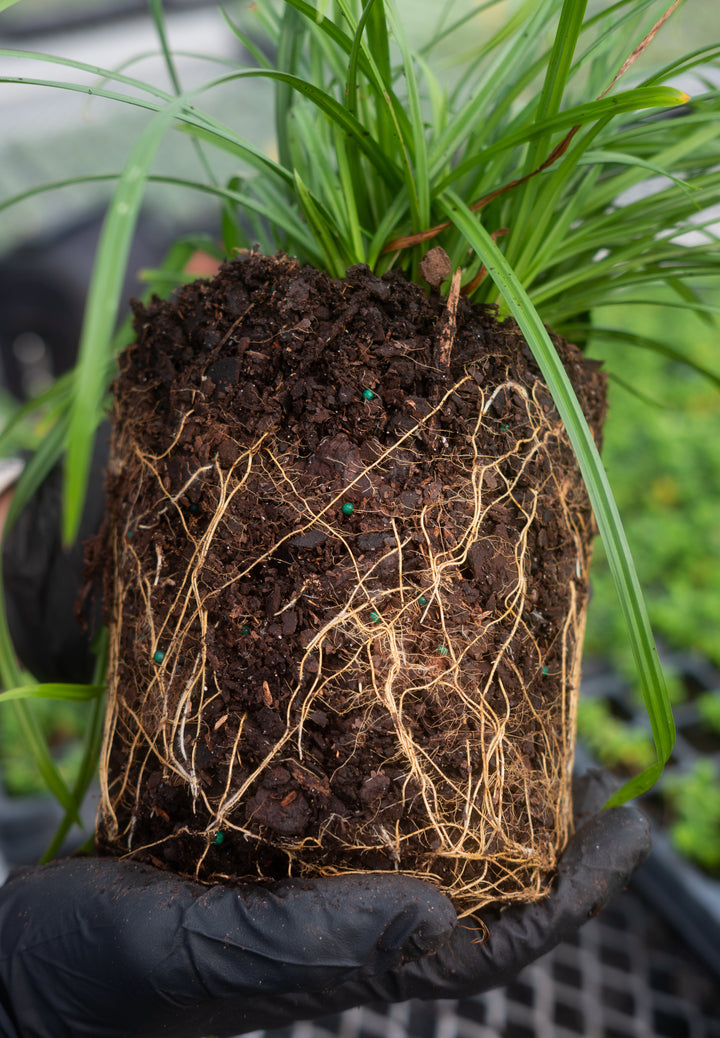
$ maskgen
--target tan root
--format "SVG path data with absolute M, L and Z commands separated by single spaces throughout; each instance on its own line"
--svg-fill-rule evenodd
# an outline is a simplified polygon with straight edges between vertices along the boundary
M 568 450 L 561 424 L 529 387 L 510 378 L 490 388 L 465 374 L 432 402 L 432 408 L 370 461 L 324 451 L 336 479 L 308 478 L 308 464 L 273 428 L 238 450 L 230 463 L 217 456 L 171 487 L 165 463 L 182 435 L 186 414 L 162 457 L 146 453 L 128 420 L 115 432 L 114 452 L 137 506 L 111 532 L 115 574 L 108 717 L 102 766 L 102 841 L 117 852 L 153 859 L 169 841 L 191 836 L 197 847 L 195 877 L 208 879 L 262 875 L 263 864 L 252 867 L 254 848 L 269 844 L 284 857 L 287 873 L 310 876 L 396 868 L 438 884 L 466 915 L 497 899 L 527 901 L 543 895 L 571 827 L 569 782 L 591 534 L 585 497 L 557 464 L 558 449 Z M 301 607 L 313 619 L 291 681 L 266 675 L 257 684 L 257 709 L 273 712 L 282 721 L 279 733 L 260 733 L 253 709 L 236 710 L 226 697 L 226 674 L 213 654 L 211 634 L 218 624 L 236 625 L 238 653 L 251 671 L 254 646 L 269 635 L 248 616 L 226 615 L 227 590 L 315 542 L 333 546 L 335 564 L 331 572 L 309 571 L 267 621 L 278 624 Z M 476 425 L 445 451 L 441 483 L 418 487 L 416 508 L 387 508 L 379 489 L 392 466 L 410 466 L 421 434 L 439 445 L 444 407 L 457 395 L 472 402 Z M 551 623 L 536 606 L 537 534 L 549 507 L 574 550 L 575 571 L 568 575 L 562 621 Z M 179 789 L 192 803 L 192 824 L 159 821 L 158 838 L 139 837 L 140 792 L 154 783 Z M 378 737 L 362 823 L 349 830 L 334 793 L 357 751 Z M 355 743 L 336 746 L 333 773 L 320 772 L 313 759 L 313 732 L 335 714 L 353 719 Z M 238 871 L 222 873 L 208 863 L 219 832 L 249 848 Z M 240 498 L 262 525 L 267 501 L 274 503 L 276 535 L 270 545 L 257 544 L 250 526 L 233 512 Z M 372 551 L 350 535 L 340 508 L 349 499 L 373 528 Z M 199 529 L 188 514 L 187 495 L 196 486 L 214 506 Z M 322 818 L 301 832 L 267 823 L 269 797 L 280 817 Z M 445 366 L 455 331 L 454 309 L 437 348 L 436 364 Z M 172 557 L 156 533 L 170 524 L 186 547 Z M 244 539 L 242 559 L 222 568 L 224 544 Z M 470 595 L 485 562 L 492 563 L 496 584 Z M 205 746 L 219 733 L 227 736 L 209 774 Z M 512 430 L 493 413 L 497 402 L 514 405 Z M 522 686 L 522 697 L 508 697 L 508 677 Z M 276 795 L 268 776 L 281 775 L 285 784 Z M 512 529 L 502 518 L 511 512 L 520 519 Z

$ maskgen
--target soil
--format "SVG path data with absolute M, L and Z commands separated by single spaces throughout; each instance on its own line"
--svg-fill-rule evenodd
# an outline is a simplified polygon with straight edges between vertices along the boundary
M 108 722 L 103 765 L 104 795 L 97 847 L 209 881 L 400 869 L 435 881 L 468 910 L 495 899 L 528 900 L 542 895 L 571 827 L 569 782 L 574 742 L 574 716 L 593 521 L 575 461 L 550 395 L 517 326 L 489 309 L 424 291 L 395 273 L 378 278 L 359 265 L 338 281 L 282 256 L 245 255 L 223 267 L 217 277 L 183 287 L 173 299 L 135 307 L 136 342 L 122 355 L 117 383 L 105 529 L 89 549 L 90 570 L 102 574 L 111 642 Z M 580 352 L 555 336 L 555 344 L 597 438 L 605 411 L 605 377 Z

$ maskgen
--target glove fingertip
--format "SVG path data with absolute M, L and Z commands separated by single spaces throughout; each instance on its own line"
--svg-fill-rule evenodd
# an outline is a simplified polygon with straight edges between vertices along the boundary
M 572 891 L 569 901 L 575 903 L 579 914 L 584 907 L 585 917 L 593 915 L 607 904 L 626 886 L 635 870 L 647 859 L 652 847 L 649 819 L 637 807 L 626 807 L 603 810 L 579 829 L 562 859 L 559 868 L 559 889 L 567 887 Z
M 646 814 L 636 807 L 624 806 L 602 810 L 579 829 L 561 863 L 572 864 L 574 859 L 581 859 L 585 866 L 591 862 L 601 865 L 606 864 L 615 871 L 632 873 L 648 856 L 652 847 L 650 822 Z
M 403 961 L 415 961 L 435 952 L 449 940 L 457 926 L 457 916 L 451 902 L 438 891 L 426 884 L 417 884 L 427 889 L 418 891 L 417 895 L 409 894 L 407 907 L 396 916 L 382 934 L 379 946 L 393 946 L 397 948 Z

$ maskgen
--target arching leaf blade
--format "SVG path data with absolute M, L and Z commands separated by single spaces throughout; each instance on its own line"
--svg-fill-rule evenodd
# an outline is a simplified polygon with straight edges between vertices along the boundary
M 660 770 L 671 754 L 675 738 L 675 729 L 672 711 L 649 622 L 647 611 L 629 546 L 611 489 L 597 449 L 574 392 L 542 321 L 525 291 L 492 238 L 462 200 L 448 191 L 441 203 L 446 215 L 481 258 L 523 333 L 542 371 L 564 424 L 577 458 L 605 547 L 639 674 L 641 689 L 649 716 Z M 657 776 L 655 770 L 650 769 L 624 786 L 612 800 L 619 804 L 649 787 Z

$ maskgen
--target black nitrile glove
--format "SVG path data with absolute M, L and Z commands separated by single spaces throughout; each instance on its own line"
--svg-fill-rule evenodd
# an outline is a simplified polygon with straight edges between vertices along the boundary
M 637 810 L 622 807 L 593 816 L 579 830 L 563 856 L 554 890 L 544 902 L 483 915 L 489 934 L 485 941 L 473 921 L 458 924 L 451 904 L 429 884 L 397 875 L 346 876 L 309 882 L 285 881 L 271 886 L 205 887 L 148 867 L 111 859 L 77 859 L 17 871 L 0 891 L 0 1014 L 5 1013 L 3 1038 L 136 1038 L 227 1036 L 325 1015 L 368 1002 L 463 997 L 509 982 L 521 968 L 575 931 L 624 886 L 649 849 L 648 826 Z
M 0 891 L 0 1000 L 8 1019 L 2 1038 L 104 1038 L 229 1036 L 295 1017 L 294 1000 L 308 1000 L 321 1013 L 332 1009 L 332 992 L 349 983 L 362 990 L 408 961 L 431 952 L 449 938 L 455 922 L 453 908 L 437 891 L 422 882 L 401 877 L 348 876 L 311 884 L 285 882 L 268 891 L 259 886 L 205 887 L 150 867 L 112 859 L 78 859 L 18 870 Z
M 399 875 L 371 875 L 233 888 L 202 886 L 154 869 L 111 859 L 77 859 L 18 870 L 0 891 L 0 1038 L 136 1038 L 227 1036 L 325 1015 L 368 1002 L 462 997 L 508 982 L 523 967 L 574 931 L 622 888 L 649 850 L 648 826 L 637 810 L 626 808 L 597 813 L 609 794 L 608 786 L 592 779 L 576 794 L 580 826 L 563 857 L 552 893 L 543 903 L 484 913 L 487 940 L 471 922 L 458 924 L 451 904 L 430 885 Z M 80 576 L 70 555 L 57 562 L 58 496 L 53 476 L 8 539 L 5 550 L 7 598 L 26 666 L 42 677 L 80 681 L 90 662 L 82 632 L 69 619 Z M 40 615 L 62 626 L 46 639 L 32 614 L 34 600 Z M 91 528 L 102 494 L 98 479 L 84 518 Z
M 93 671 L 93 659 L 90 649 L 90 636 L 99 625 L 99 602 L 90 602 L 83 623 L 76 616 L 76 604 L 82 584 L 83 541 L 99 530 L 104 510 L 104 472 L 109 450 L 109 427 L 104 423 L 96 436 L 89 479 L 89 487 L 77 541 L 67 550 L 62 549 L 60 520 L 62 491 L 62 470 L 59 465 L 49 475 L 9 530 L 3 532 L 2 554 L 3 582 L 8 623 L 15 650 L 21 661 L 39 681 L 66 682 L 90 682 Z

